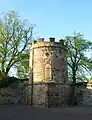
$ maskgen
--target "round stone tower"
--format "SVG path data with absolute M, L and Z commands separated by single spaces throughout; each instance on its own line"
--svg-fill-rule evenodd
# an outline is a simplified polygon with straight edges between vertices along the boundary
M 40 82 L 44 82 L 48 83 L 49 82 L 62 83 L 66 83 L 68 79 L 67 70 L 67 46 L 65 41 L 63 40 L 58 41 L 60 42 L 55 42 L 55 38 L 50 38 L 49 42 L 45 42 L 43 38 L 42 38 L 38 41 L 33 41 L 32 44 L 30 54 L 30 59 L 29 63 L 30 71 L 30 82 L 33 81 L 35 83 Z

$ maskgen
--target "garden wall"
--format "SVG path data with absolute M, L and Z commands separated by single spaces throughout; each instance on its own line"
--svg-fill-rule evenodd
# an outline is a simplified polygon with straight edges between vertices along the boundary
M 40 83 L 38 84 L 34 84 L 33 87 L 33 106 L 36 107 L 64 107 L 68 106 L 68 102 L 70 95 L 71 86 L 67 84 L 63 84 L 47 83 Z M 28 82 L 22 82 L 24 83 L 18 82 L 17 83 L 13 83 L 7 87 L 3 88 L 0 88 L 0 104 L 31 104 L 31 85 L 28 84 Z M 92 92 L 91 87 L 89 90 L 89 88 L 82 85 L 83 86 L 77 86 L 76 89 L 76 95 L 75 93 L 76 98 L 76 102 L 77 104 L 75 105 L 82 106 L 92 106 Z

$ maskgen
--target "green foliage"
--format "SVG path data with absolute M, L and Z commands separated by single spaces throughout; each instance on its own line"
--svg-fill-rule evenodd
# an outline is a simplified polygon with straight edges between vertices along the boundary
M 5 78 L 4 76 L 2 80 L 0 80 L 0 88 L 2 88 L 7 87 L 13 83 L 21 83 L 25 81 L 28 81 L 27 77 L 26 79 L 21 79 L 14 77 L 5 76 Z
M 29 51 L 26 51 L 24 56 L 25 56 L 24 62 L 23 60 L 20 64 L 19 64 L 17 68 L 18 68 L 17 73 L 18 78 L 28 78 L 29 74 Z
M 85 72 L 86 74 L 90 73 L 90 69 L 91 71 L 92 69 L 90 68 L 92 64 L 89 58 L 86 56 L 86 52 L 91 49 L 92 45 L 92 42 L 89 41 L 83 38 L 85 37 L 81 34 L 79 33 L 74 33 L 74 35 L 72 36 L 67 36 L 66 39 L 68 43 L 68 63 L 69 73 L 69 77 L 71 78 L 74 83 L 76 83 L 76 81 L 81 81 L 85 79 L 86 79 L 86 77 Z
M 72 36 L 67 36 L 66 39 L 68 43 L 68 58 L 67 60 L 68 64 L 69 78 L 70 82 L 72 79 L 72 84 L 70 96 L 71 96 L 70 99 L 72 105 L 74 105 L 75 101 L 75 90 L 76 82 L 81 82 L 79 81 L 87 80 L 86 75 L 87 74 L 91 72 L 92 70 L 92 69 L 91 67 L 92 63 L 89 58 L 88 58 L 86 54 L 88 50 L 89 51 L 92 47 L 92 42 L 89 41 L 83 38 L 85 37 L 82 34 L 78 33 L 74 33 L 74 35 Z
M 92 82 L 92 77 L 91 77 L 87 80 L 91 80 Z
M 34 26 L 29 24 L 27 20 L 22 21 L 20 18 L 20 17 L 15 11 L 11 11 L 7 13 L 3 13 L 0 17 L 0 75 L 1 77 L 2 75 L 1 80 L 3 76 L 7 76 L 10 70 L 13 66 L 19 66 L 19 64 L 24 63 L 22 62 L 26 59 L 27 55 L 26 52 L 29 48 L 31 41 L 33 33 L 33 30 Z

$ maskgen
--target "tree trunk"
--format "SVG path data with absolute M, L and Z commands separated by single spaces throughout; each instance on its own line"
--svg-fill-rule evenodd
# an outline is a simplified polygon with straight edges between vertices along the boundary
M 73 73 L 73 77 L 72 80 L 73 78 L 72 89 L 72 104 L 75 105 L 76 99 L 75 93 L 76 81 L 76 71 L 74 69 Z
M 73 70 L 73 75 L 72 80 L 73 80 L 71 88 L 71 98 L 70 96 L 71 105 L 73 105 L 77 104 L 75 93 L 76 81 L 76 72 L 77 71 Z

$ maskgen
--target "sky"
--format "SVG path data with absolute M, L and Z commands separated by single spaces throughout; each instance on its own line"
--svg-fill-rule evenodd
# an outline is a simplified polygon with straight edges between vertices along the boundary
M 91 40 L 92 38 L 92 0 L 0 0 L 0 12 L 6 12 L 12 10 L 18 12 L 21 17 L 21 19 L 28 19 L 30 23 L 31 24 L 35 24 L 36 26 L 34 30 L 36 38 L 43 37 L 46 39 L 47 39 L 50 37 L 55 37 L 56 39 L 56 41 L 63 37 L 69 35 L 71 35 L 75 32 L 73 31 L 80 32 L 86 37 L 86 38 Z

